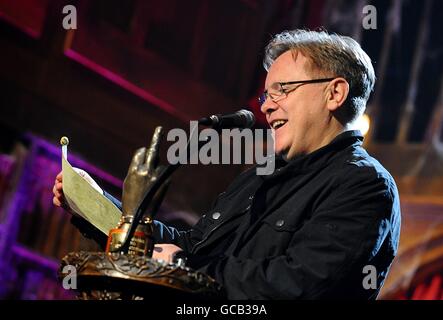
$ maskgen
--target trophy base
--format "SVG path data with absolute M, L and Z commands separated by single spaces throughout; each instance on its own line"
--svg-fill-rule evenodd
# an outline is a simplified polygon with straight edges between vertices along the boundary
M 88 252 L 81 251 L 69 253 L 62 260 L 58 274 L 59 279 L 66 286 L 65 282 L 72 287 L 73 281 L 68 282 L 75 276 L 75 285 L 73 289 L 78 292 L 77 298 L 83 300 L 137 300 L 174 299 L 185 299 L 214 300 L 223 298 L 221 285 L 209 276 L 184 266 L 162 262 L 151 258 L 118 253 Z

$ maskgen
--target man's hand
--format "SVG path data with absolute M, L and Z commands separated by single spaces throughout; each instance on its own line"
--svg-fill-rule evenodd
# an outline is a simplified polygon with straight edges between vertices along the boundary
M 166 262 L 171 263 L 173 262 L 173 258 L 175 253 L 183 250 L 179 247 L 175 245 L 171 244 L 157 244 L 153 246 L 155 247 L 154 248 L 152 257 L 153 259 L 162 260 Z
M 62 179 L 62 172 L 60 172 L 56 177 L 53 188 L 53 192 L 54 196 L 53 199 L 53 203 L 55 206 L 64 207 L 66 206 L 66 201 L 63 192 Z
M 67 210 L 70 211 L 70 210 L 63 193 L 63 181 L 62 172 L 60 172 L 56 177 L 54 184 L 53 191 L 54 196 L 53 199 L 53 204 L 56 206 L 62 207 Z M 103 194 L 103 190 L 100 187 L 92 178 L 88 173 L 81 169 L 77 168 L 72 168 L 84 179 L 95 189 L 100 193 Z
M 122 199 L 122 207 L 123 215 L 127 216 L 128 215 L 134 216 L 143 197 L 146 191 L 157 178 L 162 168 L 163 167 L 158 166 L 158 155 L 161 139 L 163 135 L 163 130 L 161 126 L 159 126 L 155 129 L 149 149 L 144 147 L 137 150 L 134 155 L 130 164 L 127 175 L 124 181 Z M 161 201 L 157 196 L 152 202 Z M 161 193 L 162 187 L 157 193 Z
M 59 172 L 56 177 L 53 189 L 53 203 L 55 206 L 62 207 L 72 215 L 71 222 L 85 237 L 93 239 L 104 251 L 106 246 L 107 240 L 107 236 L 102 233 L 91 224 L 85 220 L 72 210 L 71 209 L 68 204 L 63 193 L 63 179 L 62 172 Z M 99 186 L 89 175 L 88 173 L 82 170 L 77 168 L 72 168 L 89 183 L 99 192 L 103 194 L 103 190 Z

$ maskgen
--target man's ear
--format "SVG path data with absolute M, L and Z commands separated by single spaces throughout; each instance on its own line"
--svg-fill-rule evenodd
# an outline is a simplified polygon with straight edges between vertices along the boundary
M 348 96 L 349 92 L 349 84 L 345 79 L 341 77 L 337 77 L 329 83 L 326 93 L 326 100 L 328 110 L 332 112 L 336 111 L 339 107 L 343 105 Z

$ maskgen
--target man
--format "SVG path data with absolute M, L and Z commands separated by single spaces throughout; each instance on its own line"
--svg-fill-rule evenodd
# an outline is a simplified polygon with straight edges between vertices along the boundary
M 296 30 L 277 34 L 267 46 L 264 64 L 267 71 L 264 94 L 260 97 L 261 109 L 275 134 L 276 172 L 267 176 L 257 176 L 254 168 L 243 173 L 219 196 L 212 209 L 189 231 L 181 232 L 156 221 L 155 234 L 158 243 L 153 257 L 170 261 L 179 253 L 187 258 L 188 265 L 207 273 L 223 285 L 229 299 L 376 299 L 398 247 L 400 224 L 399 196 L 393 179 L 387 171 L 363 149 L 361 132 L 351 130 L 355 121 L 363 112 L 376 78 L 370 59 L 357 42 L 348 37 L 304 30 Z M 61 192 L 61 175 L 54 188 L 54 203 L 59 206 L 63 200 Z

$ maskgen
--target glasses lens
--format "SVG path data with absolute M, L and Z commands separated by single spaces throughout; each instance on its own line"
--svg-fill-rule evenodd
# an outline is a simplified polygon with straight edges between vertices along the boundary
M 269 96 L 271 100 L 275 102 L 281 100 L 285 95 L 285 93 L 280 83 L 274 83 L 274 84 L 258 98 L 260 105 L 261 105 L 265 102 L 268 97 Z
M 266 100 L 267 96 L 267 92 L 263 92 L 258 98 L 258 99 L 260 106 L 263 105 Z
M 272 101 L 276 102 L 277 101 L 281 99 L 284 94 L 284 91 L 280 83 L 275 83 L 269 88 L 269 92 L 268 93 Z

